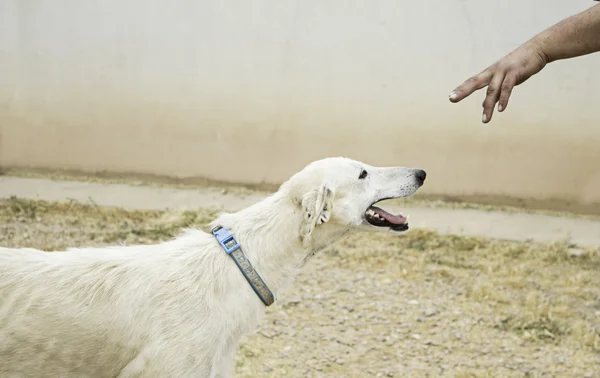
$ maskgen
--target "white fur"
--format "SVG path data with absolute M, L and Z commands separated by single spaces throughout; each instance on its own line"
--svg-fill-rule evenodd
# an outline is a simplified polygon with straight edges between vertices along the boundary
M 235 264 L 209 233 L 193 229 L 170 241 L 154 245 L 75 249 L 51 253 L 28 249 L 0 248 L 0 377 L 232 377 L 234 357 L 242 336 L 253 330 L 263 315 L 265 307 L 246 281 Z M 378 168 L 345 158 L 329 158 L 312 163 L 281 186 L 280 190 L 264 200 L 237 213 L 222 215 L 213 222 L 230 229 L 259 273 L 276 296 L 307 258 L 354 230 L 376 229 L 364 222 L 365 209 L 382 198 L 410 196 L 420 187 L 414 170 L 405 168 Z M 368 171 L 367 179 L 358 180 L 362 168 Z

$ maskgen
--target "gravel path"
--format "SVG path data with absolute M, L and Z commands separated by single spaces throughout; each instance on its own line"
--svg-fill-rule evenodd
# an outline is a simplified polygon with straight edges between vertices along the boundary
M 238 210 L 264 198 L 259 194 L 224 193 L 215 189 L 190 190 L 118 184 L 105 184 L 89 182 L 59 181 L 33 178 L 0 177 L 0 198 L 7 198 L 13 195 L 23 198 L 53 201 L 63 201 L 74 200 L 84 203 L 91 201 L 97 205 L 141 210 L 190 209 L 213 207 L 229 210 Z M 412 228 L 426 228 L 440 233 L 449 234 L 486 237 L 509 240 L 551 242 L 567 240 L 581 246 L 600 246 L 600 221 L 535 214 L 420 207 L 411 207 L 397 210 L 410 214 Z

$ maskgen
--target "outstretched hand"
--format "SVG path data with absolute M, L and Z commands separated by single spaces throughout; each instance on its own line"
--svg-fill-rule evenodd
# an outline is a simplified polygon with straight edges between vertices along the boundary
M 508 104 L 513 88 L 522 83 L 543 69 L 548 61 L 547 57 L 538 45 L 530 41 L 515 50 L 492 65 L 477 75 L 472 77 L 456 88 L 449 96 L 450 101 L 456 103 L 467 97 L 477 90 L 487 87 L 486 96 L 482 105 L 483 109 L 482 122 L 487 123 L 491 120 L 495 106 L 498 102 L 498 111 L 501 112 L 505 110 Z

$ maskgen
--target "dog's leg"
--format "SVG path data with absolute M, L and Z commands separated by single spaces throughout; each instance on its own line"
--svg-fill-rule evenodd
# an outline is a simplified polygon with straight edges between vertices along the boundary
M 236 353 L 239 348 L 239 342 L 235 342 L 226 346 L 223 354 L 220 359 L 216 364 L 217 369 L 215 378 L 230 378 L 234 377 L 235 359 Z
M 147 367 L 148 362 L 153 359 L 156 352 L 156 348 L 152 346 L 147 346 L 142 349 L 139 354 L 124 367 L 120 372 L 117 378 L 132 378 L 141 376 L 144 371 Z
M 117 377 L 120 378 L 147 378 L 162 377 L 185 378 L 200 377 L 215 378 L 215 372 L 212 355 L 202 355 L 196 352 L 203 349 L 194 347 L 190 349 L 193 352 L 182 351 L 180 347 L 169 344 L 167 345 L 162 345 L 159 352 L 158 347 L 153 346 L 144 348 L 134 359 L 123 368 Z

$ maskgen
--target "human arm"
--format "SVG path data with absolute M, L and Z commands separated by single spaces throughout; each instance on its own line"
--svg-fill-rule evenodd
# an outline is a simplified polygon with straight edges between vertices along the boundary
M 488 87 L 483 105 L 482 121 L 486 123 L 491 120 L 496 103 L 498 103 L 498 111 L 502 112 L 506 109 L 513 88 L 522 83 L 543 69 L 548 63 L 558 60 L 571 58 L 600 51 L 600 3 L 582 12 L 564 20 L 543 31 L 480 73 L 470 78 L 454 90 L 450 95 L 450 101 L 456 103 L 467 97 L 477 90 Z

